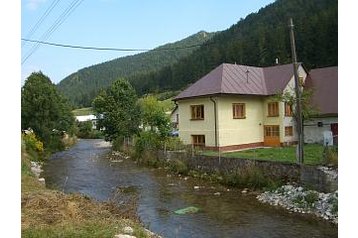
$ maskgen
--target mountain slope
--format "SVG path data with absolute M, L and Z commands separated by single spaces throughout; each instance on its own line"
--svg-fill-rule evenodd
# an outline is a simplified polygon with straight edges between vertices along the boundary
M 176 62 L 180 59 L 190 54 L 197 46 L 202 44 L 211 38 L 216 33 L 209 33 L 202 31 L 182 40 L 161 46 L 153 50 L 147 52 L 120 58 L 99 64 L 84 68 L 68 76 L 59 83 L 57 87 L 71 102 L 76 107 L 90 106 L 93 99 L 96 96 L 100 89 L 106 88 L 115 80 L 121 77 L 128 77 L 140 73 L 148 73 L 162 68 L 162 67 L 170 65 Z M 167 49 L 175 49 L 177 48 L 181 48 L 177 50 L 164 50 Z
M 295 27 L 296 46 L 298 58 L 308 69 L 327 66 L 338 65 L 338 0 L 278 0 L 261 9 L 256 13 L 252 13 L 228 29 L 217 34 L 205 44 L 188 56 L 179 60 L 176 64 L 165 67 L 158 71 L 133 76 L 128 78 L 139 94 L 157 91 L 179 90 L 194 82 L 222 63 L 234 63 L 257 66 L 273 66 L 277 57 L 282 65 L 291 62 L 291 55 L 288 22 L 292 16 Z

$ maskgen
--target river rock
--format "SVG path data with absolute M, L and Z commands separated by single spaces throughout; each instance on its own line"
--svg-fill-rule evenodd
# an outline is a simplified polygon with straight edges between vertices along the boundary
M 214 193 L 215 196 L 220 196 L 222 194 L 219 192 Z
M 45 183 L 45 178 L 39 178 L 38 181 L 42 183 Z
M 132 227 L 128 226 L 127 226 L 123 228 L 123 232 L 126 234 L 132 235 L 134 231 Z
M 194 186 L 194 190 L 195 188 L 196 190 L 200 188 L 199 186 Z
M 118 234 L 113 237 L 115 238 L 137 238 L 135 236 L 124 234 Z

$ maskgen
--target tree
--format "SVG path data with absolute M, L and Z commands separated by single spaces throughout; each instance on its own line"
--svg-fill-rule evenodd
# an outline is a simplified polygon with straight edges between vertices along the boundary
M 55 86 L 47 76 L 41 72 L 33 72 L 26 80 L 21 93 L 21 125 L 22 129 L 31 128 L 44 143 L 45 147 L 49 144 L 54 131 L 65 131 L 72 135 L 74 129 L 75 121 L 69 105 L 65 99 L 57 90 Z
M 165 114 L 165 109 L 164 105 L 153 96 L 148 96 L 143 98 L 139 101 L 139 103 L 142 114 L 142 123 L 144 128 L 149 127 L 151 132 L 158 132 L 161 137 L 163 138 L 167 136 L 170 130 L 170 121 L 169 117 Z
M 120 79 L 115 81 L 107 91 L 101 91 L 93 101 L 93 108 L 99 119 L 98 124 L 100 128 L 103 128 L 103 132 L 105 136 L 105 140 L 110 141 L 127 137 L 130 137 L 138 132 L 140 119 L 140 112 L 139 107 L 137 104 L 137 97 L 135 91 L 128 81 Z
M 309 89 L 305 88 L 301 91 L 301 103 L 302 117 L 303 121 L 307 121 L 308 120 L 313 116 L 318 114 L 318 109 L 314 106 L 312 105 L 311 100 L 313 93 L 313 91 Z M 298 118 L 298 116 L 296 113 L 295 107 L 296 101 L 296 97 L 294 93 L 286 91 L 281 94 L 276 95 L 277 100 L 281 101 L 286 103 L 292 107 L 292 114 L 296 122 L 297 122 Z

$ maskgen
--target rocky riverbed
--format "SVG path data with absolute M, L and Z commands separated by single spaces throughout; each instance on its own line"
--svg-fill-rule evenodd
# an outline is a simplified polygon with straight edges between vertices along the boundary
M 257 196 L 258 200 L 264 203 L 267 203 L 274 206 L 280 206 L 292 212 L 305 213 L 310 213 L 329 221 L 335 224 L 338 224 L 338 189 L 334 192 L 330 193 L 320 193 L 316 191 L 304 189 L 303 187 L 289 184 L 281 187 L 273 191 L 267 191 Z

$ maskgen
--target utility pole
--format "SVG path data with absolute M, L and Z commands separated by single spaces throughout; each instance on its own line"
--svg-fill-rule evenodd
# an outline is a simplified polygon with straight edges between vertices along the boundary
M 292 59 L 294 71 L 295 88 L 296 98 L 296 120 L 297 124 L 298 140 L 298 152 L 297 163 L 299 164 L 303 164 L 304 160 L 303 149 L 304 142 L 303 133 L 303 124 L 302 115 L 301 94 L 301 87 L 298 76 L 298 71 L 297 73 L 298 66 L 296 52 L 295 44 L 294 31 L 294 27 L 292 18 L 291 17 L 289 22 L 290 32 L 290 39 L 291 45 Z

